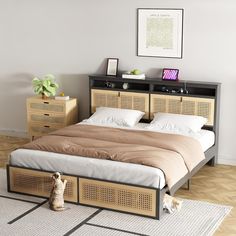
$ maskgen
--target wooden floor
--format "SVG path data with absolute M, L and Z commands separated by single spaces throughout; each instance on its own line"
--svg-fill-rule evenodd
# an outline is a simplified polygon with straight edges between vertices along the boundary
M 236 236 L 236 166 L 230 166 L 218 165 L 215 167 L 205 166 L 192 178 L 190 191 L 182 189 L 177 192 L 176 196 L 178 197 L 191 199 L 196 200 L 200 200 L 232 206 L 234 207 L 231 212 L 229 216 L 224 220 L 220 227 L 215 234 L 217 236 Z
M 230 214 L 224 221 L 220 227 L 217 231 L 215 235 L 218 236 L 236 236 L 236 166 L 230 166 L 218 165 L 215 167 L 206 166 L 202 169 L 192 178 L 190 191 L 182 189 L 177 192 L 176 196 L 178 197 L 205 201 L 227 205 L 233 206 L 234 207 Z M 9 137 L 4 136 L 0 136 L 0 167 L 4 168 L 8 160 L 8 156 L 11 151 L 24 144 L 30 140 L 25 139 Z
M 30 141 L 28 139 L 18 138 L 6 136 L 1 136 L 0 134 L 0 168 L 4 168 L 8 162 L 10 152 L 14 150 L 24 144 Z

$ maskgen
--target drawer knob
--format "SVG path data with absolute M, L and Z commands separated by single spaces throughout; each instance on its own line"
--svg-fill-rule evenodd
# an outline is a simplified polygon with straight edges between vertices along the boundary
M 44 104 L 49 104 L 49 102 L 44 102 Z
M 49 116 L 49 114 L 44 114 L 44 116 Z
M 50 128 L 50 126 L 45 125 L 44 127 L 46 128 Z

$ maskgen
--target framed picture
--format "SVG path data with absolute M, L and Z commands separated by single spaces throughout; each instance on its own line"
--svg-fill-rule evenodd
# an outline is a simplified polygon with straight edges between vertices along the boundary
M 176 69 L 164 68 L 162 74 L 162 79 L 164 80 L 168 80 L 177 81 L 178 79 L 179 69 Z
M 118 69 L 118 65 L 119 59 L 117 58 L 108 58 L 107 60 L 107 64 L 106 75 L 109 76 L 117 76 Z
M 137 55 L 140 56 L 157 57 L 176 58 L 183 58 L 183 21 L 184 9 L 155 9 L 147 8 L 141 9 L 141 7 L 138 11 L 138 25 L 137 34 L 138 32 Z

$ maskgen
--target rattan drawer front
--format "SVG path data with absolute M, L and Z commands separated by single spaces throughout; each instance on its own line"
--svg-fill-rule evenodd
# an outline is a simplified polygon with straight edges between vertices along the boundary
M 65 116 L 58 116 L 52 115 L 49 113 L 41 114 L 33 113 L 29 113 L 29 122 L 43 122 L 59 124 L 64 124 L 65 122 Z
M 52 181 L 51 177 L 52 173 L 39 171 L 20 168 L 14 167 L 9 167 L 10 181 L 11 179 L 10 186 L 10 190 L 16 192 L 29 194 L 44 197 L 49 197 L 51 189 L 52 189 Z M 66 188 L 64 194 L 64 199 L 67 201 L 78 203 L 77 184 L 77 177 L 69 176 L 62 176 L 62 180 L 66 178 L 67 182 Z
M 43 123 L 32 122 L 28 124 L 28 129 L 31 135 L 35 136 L 39 136 L 50 133 L 51 132 L 52 132 L 64 127 L 63 123 L 61 126 L 60 124 L 56 125 L 45 122 Z
M 125 185 L 94 180 L 83 178 L 79 178 L 79 203 L 89 205 L 100 207 L 108 208 L 116 210 L 128 212 L 155 217 L 156 215 L 156 195 L 157 191 L 153 189 L 150 189 Z
M 39 111 L 46 111 L 57 112 L 64 113 L 65 109 L 64 110 L 64 105 L 60 104 L 52 104 L 49 102 L 30 102 L 29 107 L 30 110 Z
M 187 97 L 177 96 L 161 95 L 157 94 L 152 94 L 151 97 L 151 120 L 153 117 L 155 112 L 164 112 L 177 114 L 194 115 L 202 116 L 208 119 L 207 125 L 211 125 L 210 126 L 214 125 L 214 118 L 215 100 L 210 98 Z

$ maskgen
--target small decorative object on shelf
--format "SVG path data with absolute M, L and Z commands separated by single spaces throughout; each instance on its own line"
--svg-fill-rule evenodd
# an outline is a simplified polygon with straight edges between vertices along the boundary
M 58 95 L 60 96 L 55 96 L 55 100 L 68 100 L 71 98 L 69 96 L 65 96 L 64 92 L 62 92 Z
M 40 79 L 36 77 L 32 80 L 33 88 L 35 93 L 42 96 L 42 99 L 46 99 L 46 98 L 51 96 L 55 96 L 57 90 L 59 86 L 55 81 L 55 76 L 51 74 L 47 74 L 41 79 Z
M 127 83 L 123 83 L 122 87 L 124 88 L 122 89 L 126 89 L 125 90 L 129 88 L 129 84 Z
M 107 61 L 106 75 L 109 76 L 117 76 L 118 70 L 118 65 L 119 59 L 117 58 L 108 58 Z
M 162 74 L 162 79 L 164 80 L 168 80 L 177 81 L 178 79 L 179 69 L 176 69 L 164 68 Z
M 133 79 L 145 79 L 145 74 L 143 73 L 138 69 L 134 69 L 131 71 L 127 72 L 123 74 L 122 73 L 122 78 Z
M 55 100 L 69 100 L 71 98 L 68 96 L 55 96 Z
M 110 82 L 106 81 L 105 86 L 108 88 L 115 88 L 115 84 Z

